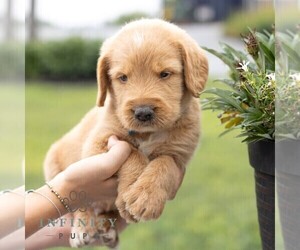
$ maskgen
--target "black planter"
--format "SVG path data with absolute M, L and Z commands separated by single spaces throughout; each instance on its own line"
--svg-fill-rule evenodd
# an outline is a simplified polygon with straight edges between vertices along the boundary
M 289 250 L 299 249 L 300 243 L 300 181 L 300 140 L 284 140 L 276 143 L 276 184 L 280 218 L 281 226 L 281 230 L 279 229 L 282 233 L 284 242 L 284 249 Z
M 248 149 L 250 165 L 254 168 L 255 172 L 256 199 L 257 203 L 258 218 L 262 245 L 263 250 L 275 250 L 275 142 L 270 140 L 264 140 L 248 144 Z

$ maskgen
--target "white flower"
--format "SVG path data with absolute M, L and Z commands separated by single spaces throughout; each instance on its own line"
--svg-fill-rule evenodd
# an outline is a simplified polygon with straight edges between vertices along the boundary
M 300 73 L 295 73 L 290 75 L 290 79 L 291 79 L 296 82 L 300 82 Z
M 248 72 L 248 66 L 250 62 L 249 61 L 247 62 L 243 60 L 241 63 L 238 64 L 242 67 L 238 67 L 237 69 L 240 69 L 246 72 Z
M 275 73 L 270 73 L 266 75 L 266 78 L 269 80 L 267 86 L 270 87 L 274 85 L 275 83 Z
M 290 74 L 289 77 L 290 81 L 289 85 L 292 87 L 300 87 L 300 73 L 293 73 L 295 74 Z
M 275 81 L 275 73 L 270 73 L 265 76 L 271 81 Z

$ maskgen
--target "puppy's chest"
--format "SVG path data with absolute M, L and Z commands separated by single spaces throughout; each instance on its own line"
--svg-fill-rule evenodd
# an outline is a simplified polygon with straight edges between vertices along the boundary
M 168 133 L 166 132 L 161 132 L 163 133 L 159 133 L 151 134 L 146 140 L 145 138 L 141 139 L 142 138 L 137 138 L 136 140 L 138 148 L 145 156 L 149 157 L 152 153 L 155 150 L 162 144 L 166 142 L 168 137 Z

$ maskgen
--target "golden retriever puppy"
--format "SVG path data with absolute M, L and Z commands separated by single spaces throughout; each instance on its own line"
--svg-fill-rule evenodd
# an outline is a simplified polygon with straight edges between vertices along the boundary
M 88 218 L 92 216 L 105 216 L 106 212 L 116 211 L 128 222 L 135 222 L 156 219 L 160 216 L 167 200 L 173 199 L 181 183 L 183 174 L 179 176 L 179 168 L 183 173 L 198 143 L 200 129 L 199 124 L 200 117 L 199 96 L 205 85 L 208 75 L 208 65 L 206 57 L 195 41 L 181 29 L 174 25 L 164 21 L 155 19 L 143 19 L 126 24 L 117 34 L 104 42 L 98 62 L 97 69 L 98 90 L 97 107 L 93 108 L 82 120 L 78 125 L 52 146 L 47 155 L 44 166 L 46 179 L 49 180 L 72 163 L 84 158 L 107 151 L 107 142 L 110 135 L 115 135 L 120 139 L 129 142 L 134 150 L 118 172 L 118 196 L 116 200 L 93 204 L 86 213 L 78 212 L 74 214 L 74 218 Z M 116 229 L 112 228 L 102 228 L 82 227 L 74 228 L 74 232 L 79 233 L 88 232 L 88 237 L 71 240 L 71 245 L 77 247 L 94 242 L 97 231 L 104 234 L 100 237 L 101 244 L 111 247 L 115 247 L 118 240 Z

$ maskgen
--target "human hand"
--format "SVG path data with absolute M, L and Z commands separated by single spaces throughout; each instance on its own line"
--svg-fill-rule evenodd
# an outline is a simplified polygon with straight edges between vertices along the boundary
M 87 195 L 87 199 L 91 201 L 100 201 L 109 198 L 116 198 L 117 194 L 117 177 L 114 175 L 130 155 L 131 151 L 129 144 L 124 141 L 119 141 L 116 136 L 111 136 L 108 141 L 108 152 L 97 155 L 84 159 L 72 164 L 65 170 L 59 174 L 52 180 L 48 183 L 63 197 L 68 197 L 72 191 L 78 194 L 83 191 Z M 70 205 L 77 206 L 80 201 L 77 199 Z

